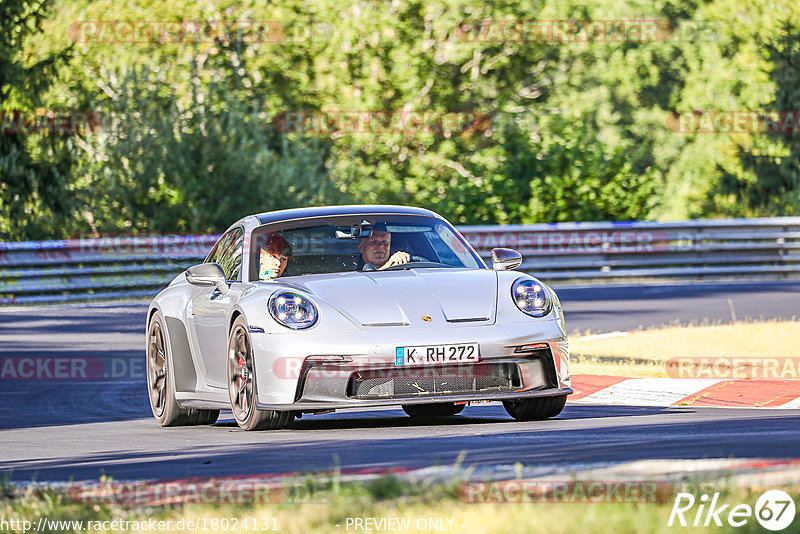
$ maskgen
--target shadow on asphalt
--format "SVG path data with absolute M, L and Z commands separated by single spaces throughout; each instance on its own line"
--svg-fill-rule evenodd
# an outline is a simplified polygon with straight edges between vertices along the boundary
M 3 380 L 0 392 L 0 430 L 16 429 L 133 420 L 152 416 L 144 380 L 113 380 Z
M 742 458 L 797 458 L 800 415 L 755 410 L 739 411 L 742 416 L 714 418 L 725 412 L 686 408 L 678 410 L 638 407 L 571 406 L 561 419 L 527 423 L 507 422 L 495 411 L 436 424 L 393 417 L 365 417 L 354 413 L 347 417 L 316 421 L 304 428 L 258 433 L 259 443 L 252 443 L 253 434 L 235 431 L 231 423 L 220 423 L 210 428 L 169 429 L 145 451 L 136 450 L 135 434 L 126 437 L 127 450 L 56 458 L 33 458 L 22 461 L 0 461 L 0 470 L 13 480 L 67 480 L 94 479 L 104 474 L 123 480 L 315 472 L 328 471 L 337 466 L 344 470 L 399 468 L 411 469 L 436 465 L 453 465 L 462 451 L 466 453 L 463 466 L 510 465 L 520 461 L 527 466 L 564 466 L 580 463 L 614 462 L 655 459 Z M 664 421 L 638 424 L 630 415 L 654 414 Z M 226 443 L 205 444 L 202 436 L 208 432 L 208 441 L 218 441 L 223 431 Z M 689 421 L 687 417 L 703 412 L 703 420 Z M 392 429 L 388 436 L 371 430 L 376 428 Z M 454 434 L 452 428 L 463 425 L 466 433 Z M 584 423 L 591 418 L 598 418 L 599 425 Z
M 21 346 L 27 346 L 27 341 L 41 339 L 46 340 L 56 334 L 66 333 L 71 334 L 83 332 L 89 336 L 100 333 L 127 333 L 132 332 L 141 333 L 144 344 L 147 305 L 137 306 L 128 305 L 120 311 L 113 311 L 106 308 L 88 306 L 76 309 L 64 308 L 35 307 L 24 311 L 16 310 L 12 313 L 0 314 L 0 334 L 28 334 L 30 338 L 25 339 Z M 40 326 L 39 330 L 31 330 L 31 324 Z
M 426 427 L 456 427 L 465 425 L 488 424 L 519 424 L 510 417 L 502 406 L 478 406 L 466 408 L 460 415 L 440 418 L 410 418 L 401 410 L 389 412 L 368 412 L 376 415 L 365 417 L 360 413 L 350 413 L 332 414 L 324 418 L 319 416 L 305 416 L 301 419 L 294 421 L 292 428 L 296 430 L 306 430 L 310 431 L 338 429 L 383 428 L 389 426 L 395 428 Z M 625 417 L 651 415 L 664 412 L 662 407 L 637 407 L 621 406 L 597 408 L 593 406 L 569 406 L 554 420 L 566 420 L 590 418 Z M 235 426 L 235 422 L 231 420 L 230 424 Z
M 38 381 L 33 385 L 28 381 L 8 381 L 0 395 L 0 399 L 6 396 L 27 399 L 27 408 L 23 410 L 11 403 L 0 404 L 0 430 L 72 425 L 145 419 L 152 417 L 143 381 L 84 381 L 80 387 L 75 387 L 74 381 L 67 383 L 52 380 Z M 466 425 L 516 423 L 501 406 L 472 406 L 457 416 L 438 418 L 410 418 L 400 410 L 379 410 L 367 412 L 342 412 L 317 416 L 307 415 L 294 421 L 292 428 L 303 431 L 392 427 L 401 428 L 424 426 L 461 426 Z M 656 414 L 662 412 L 662 408 L 619 406 L 596 409 L 586 406 L 572 406 L 568 404 L 558 419 L 573 419 L 607 417 L 626 417 Z M 229 412 L 224 411 L 221 420 L 216 426 L 227 426 L 233 429 L 238 428 Z

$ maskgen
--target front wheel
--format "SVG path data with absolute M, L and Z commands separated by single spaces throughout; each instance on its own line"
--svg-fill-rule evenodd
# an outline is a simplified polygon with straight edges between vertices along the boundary
M 443 403 L 431 404 L 403 405 L 402 408 L 407 415 L 413 418 L 434 417 L 439 417 L 456 415 L 463 411 L 465 404 Z
M 567 395 L 559 395 L 561 396 L 543 397 L 536 397 L 525 399 L 510 401 L 502 401 L 507 412 L 515 419 L 519 421 L 523 421 L 542 420 L 554 417 L 561 413 L 566 403 Z
M 232 411 L 238 425 L 244 430 L 272 430 L 284 428 L 294 419 L 294 413 L 290 411 L 258 410 L 256 406 L 256 377 L 251 344 L 246 323 L 240 315 L 233 324 L 229 338 L 227 365 L 228 388 Z

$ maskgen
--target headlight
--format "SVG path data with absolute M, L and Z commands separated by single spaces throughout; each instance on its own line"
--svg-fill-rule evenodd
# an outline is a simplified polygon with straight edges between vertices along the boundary
M 269 312 L 276 321 L 284 326 L 293 329 L 303 329 L 308 328 L 314 325 L 318 318 L 318 313 L 316 307 L 309 299 L 298 293 L 286 290 L 281 290 L 273 294 L 268 301 L 268 308 Z
M 556 316 L 560 321 L 563 329 L 566 334 L 566 324 L 562 306 L 559 298 L 556 292 L 551 289 L 550 293 L 553 299 L 553 306 L 555 310 Z
M 550 293 L 544 284 L 535 279 L 521 278 L 515 281 L 511 288 L 512 298 L 519 309 L 523 312 L 534 317 L 544 317 L 552 310 L 552 299 Z

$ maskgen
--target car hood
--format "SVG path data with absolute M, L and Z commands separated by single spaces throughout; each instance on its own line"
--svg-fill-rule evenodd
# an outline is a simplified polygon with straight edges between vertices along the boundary
M 497 301 L 497 276 L 495 270 L 427 268 L 396 271 L 354 272 L 293 278 L 292 285 L 324 300 L 358 324 L 368 327 L 397 326 L 458 323 L 494 323 Z

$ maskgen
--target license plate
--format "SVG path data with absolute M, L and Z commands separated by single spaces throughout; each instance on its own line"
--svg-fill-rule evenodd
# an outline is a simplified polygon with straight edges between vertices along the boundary
M 462 344 L 455 344 L 424 346 L 396 347 L 396 366 L 415 365 L 429 365 L 447 363 L 472 362 L 476 362 L 480 360 L 478 343 L 466 343 Z

